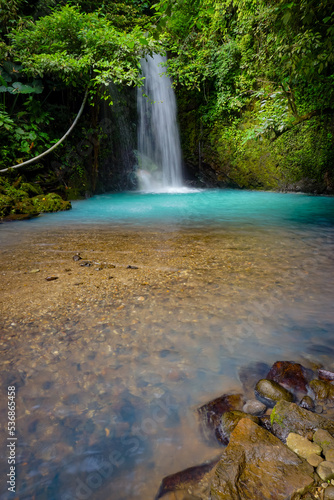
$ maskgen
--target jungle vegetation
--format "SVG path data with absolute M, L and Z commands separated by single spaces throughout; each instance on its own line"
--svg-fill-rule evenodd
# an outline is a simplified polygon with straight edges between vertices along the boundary
M 144 0 L 119 0 L 115 2 L 37 0 L 0 0 L 0 170 L 35 157 L 56 142 L 70 126 L 87 89 L 89 96 L 83 117 L 69 139 L 41 162 L 1 175 L 0 196 L 7 196 L 7 187 L 15 182 L 27 183 L 40 193 L 56 192 L 65 199 L 104 190 L 127 188 L 126 182 L 119 183 L 116 171 L 108 174 L 108 183 L 104 171 L 104 158 L 113 154 L 107 139 L 108 131 L 103 122 L 104 100 L 111 105 L 110 85 L 116 86 L 123 102 L 135 123 L 134 87 L 141 84 L 140 59 L 154 52 L 168 53 L 168 72 L 172 78 L 178 100 L 180 129 L 188 180 L 201 185 L 226 186 L 257 189 L 304 189 L 313 192 L 330 193 L 334 191 L 334 14 L 331 0 L 190 0 L 161 0 L 157 3 Z M 13 209 L 8 198 L 6 208 L 1 215 Z M 81 149 L 86 154 L 78 154 L 78 142 Z

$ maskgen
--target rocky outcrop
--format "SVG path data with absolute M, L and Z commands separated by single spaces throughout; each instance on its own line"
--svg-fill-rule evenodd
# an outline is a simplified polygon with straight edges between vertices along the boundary
M 297 404 L 284 401 L 280 401 L 276 405 L 271 415 L 272 433 L 285 442 L 288 434 L 292 432 L 305 436 L 310 432 L 314 432 L 318 429 L 322 429 L 327 430 L 330 434 L 334 434 L 334 421 L 312 412 L 299 407 Z
M 314 484 L 313 467 L 293 453 L 277 438 L 248 419 L 241 419 L 231 435 L 230 442 L 223 454 L 216 469 L 215 475 L 212 481 L 211 490 L 211 500 L 250 500 L 259 499 L 264 500 L 268 499 L 283 500 L 289 499 L 298 494 L 302 494 Z

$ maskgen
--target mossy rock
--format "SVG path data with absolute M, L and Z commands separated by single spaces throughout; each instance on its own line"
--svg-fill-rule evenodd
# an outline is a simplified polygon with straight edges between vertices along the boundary
M 43 194 L 43 191 L 41 187 L 37 184 L 33 184 L 24 182 L 24 183 L 21 184 L 20 189 L 21 189 L 26 192 L 31 196 L 35 195 L 39 195 Z
M 54 193 L 50 193 L 46 195 L 39 195 L 32 198 L 31 197 L 31 201 L 36 211 L 40 213 L 49 212 L 54 212 L 67 210 L 71 209 L 71 202 L 63 200 L 60 196 Z
M 12 206 L 13 206 L 13 201 L 11 197 L 7 195 L 3 194 L 0 194 L 0 217 L 3 217 L 9 214 L 10 214 Z

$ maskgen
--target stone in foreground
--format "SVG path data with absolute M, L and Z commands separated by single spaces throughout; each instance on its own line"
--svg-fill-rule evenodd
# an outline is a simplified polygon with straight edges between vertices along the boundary
M 256 385 L 255 390 L 255 394 L 258 399 L 263 403 L 270 407 L 274 407 L 277 402 L 283 400 L 290 402 L 294 401 L 293 400 L 293 395 L 287 390 L 278 383 L 277 382 L 265 379 L 260 379 Z
M 310 441 L 306 438 L 298 434 L 294 433 L 290 433 L 287 438 L 286 443 L 290 450 L 297 454 L 299 456 L 303 458 L 307 459 L 313 454 L 317 455 L 321 455 L 322 448 L 317 444 Z
M 334 433 L 334 421 L 333 421 L 322 416 L 299 407 L 297 404 L 284 401 L 280 401 L 276 405 L 271 415 L 272 431 L 274 435 L 285 441 L 289 433 L 292 432 L 305 436 L 307 435 L 309 431 L 315 432 L 318 429 L 326 429 L 332 436 Z
M 189 468 L 166 477 L 163 479 L 155 500 L 162 498 L 162 497 L 167 500 L 176 498 L 177 500 L 193 498 L 199 498 L 202 500 L 210 500 L 210 482 L 213 475 L 215 467 L 219 459 L 219 457 L 210 462 L 197 466 Z
M 293 453 L 277 438 L 248 419 L 242 419 L 232 433 L 229 445 L 225 450 L 217 466 L 211 486 L 211 500 L 253 500 L 257 499 L 266 500 L 286 500 L 305 493 L 314 483 L 313 474 L 313 467 Z
M 334 462 L 330 462 L 324 461 L 317 467 L 317 472 L 320 478 L 324 481 L 328 481 L 332 479 L 334 479 Z
M 277 361 L 271 368 L 266 378 L 274 381 L 278 383 L 288 390 L 290 390 L 293 392 L 302 392 L 307 393 L 307 383 L 311 380 L 312 376 L 311 370 L 308 370 L 298 363 L 293 362 L 289 361 Z

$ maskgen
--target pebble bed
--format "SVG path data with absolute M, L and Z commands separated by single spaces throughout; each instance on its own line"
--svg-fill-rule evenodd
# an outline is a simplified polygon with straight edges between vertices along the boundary
M 214 457 L 218 448 L 204 444 L 198 433 L 195 408 L 216 395 L 239 388 L 238 369 L 249 362 L 266 359 L 269 364 L 281 357 L 306 363 L 318 358 L 331 369 L 334 350 L 329 341 L 333 320 L 331 304 L 334 271 L 329 247 L 320 236 L 313 240 L 275 231 L 211 231 L 188 229 L 100 229 L 86 228 L 42 230 L 23 235 L 15 242 L 9 241 L 0 248 L 1 303 L 1 326 L 2 388 L 13 383 L 17 386 L 18 459 L 20 464 L 18 488 L 23 498 L 49 499 L 79 498 L 77 488 L 85 486 L 89 489 L 89 498 L 123 500 L 153 498 L 163 476 Z M 97 484 L 86 484 L 91 475 L 113 459 L 112 475 Z M 0 413 L 5 416 L 5 401 L 0 402 Z M 117 452 L 119 460 L 110 457 L 111 452 Z

